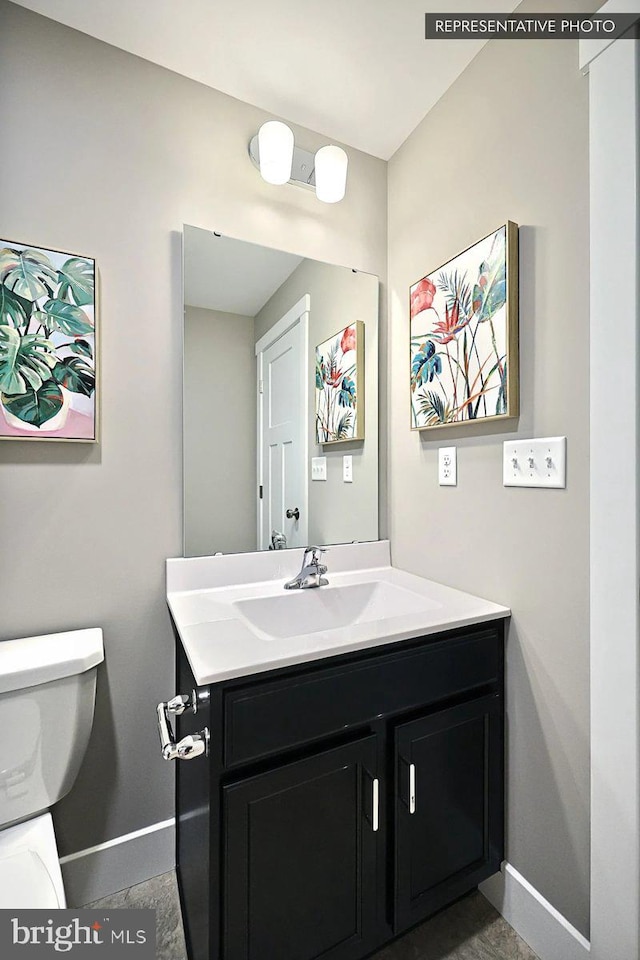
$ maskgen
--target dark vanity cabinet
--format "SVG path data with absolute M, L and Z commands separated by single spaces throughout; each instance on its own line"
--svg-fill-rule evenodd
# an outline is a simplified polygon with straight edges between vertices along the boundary
M 397 783 L 395 795 L 395 928 L 400 932 L 475 886 L 498 868 L 502 857 L 502 699 L 495 694 L 469 701 L 399 725 L 395 731 Z
M 371 735 L 223 787 L 225 861 L 222 873 L 225 902 L 224 957 L 230 960 L 247 960 L 251 957 L 359 958 L 375 934 L 376 836 L 372 827 L 372 773 L 377 767 L 376 736 Z
M 497 871 L 503 856 L 503 620 L 488 623 L 200 688 L 198 714 L 179 717 L 180 737 L 207 726 L 211 733 L 209 756 L 177 764 L 177 847 L 178 875 L 190 960 L 356 960 L 368 955 Z M 178 680 L 185 693 L 195 684 L 178 641 Z

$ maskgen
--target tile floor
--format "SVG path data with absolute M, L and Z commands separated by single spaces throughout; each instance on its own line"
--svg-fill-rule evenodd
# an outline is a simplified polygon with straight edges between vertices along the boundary
M 371 960 L 537 960 L 536 956 L 480 893 L 474 892 L 413 930 L 375 955 Z M 89 905 L 93 908 L 154 908 L 157 912 L 157 960 L 187 960 L 175 876 L 172 872 L 149 880 Z

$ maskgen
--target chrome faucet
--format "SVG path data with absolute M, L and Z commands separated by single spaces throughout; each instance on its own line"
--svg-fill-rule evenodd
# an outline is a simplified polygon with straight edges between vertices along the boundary
M 301 569 L 298 575 L 284 584 L 284 589 L 306 589 L 320 587 L 328 584 L 328 580 L 323 575 L 327 573 L 327 567 L 319 561 L 321 554 L 325 553 L 326 549 L 316 546 L 310 546 L 305 549 Z
M 271 542 L 269 546 L 269 550 L 275 550 L 286 549 L 287 543 L 287 539 L 284 533 L 281 532 L 274 529 L 271 535 Z

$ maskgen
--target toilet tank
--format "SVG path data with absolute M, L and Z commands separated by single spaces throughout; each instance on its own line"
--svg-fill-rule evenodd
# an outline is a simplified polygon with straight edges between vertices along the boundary
M 102 629 L 87 629 L 0 642 L 0 828 L 28 818 L 48 809 L 72 788 L 87 746 L 93 721 L 97 666 L 104 658 Z

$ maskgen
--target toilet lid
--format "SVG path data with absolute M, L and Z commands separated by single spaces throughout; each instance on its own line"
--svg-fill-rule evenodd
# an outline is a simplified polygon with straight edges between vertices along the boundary
M 57 909 L 60 905 L 52 879 L 39 855 L 33 850 L 25 850 L 0 859 L 0 909 L 27 909 L 32 908 Z

